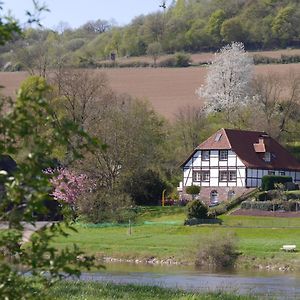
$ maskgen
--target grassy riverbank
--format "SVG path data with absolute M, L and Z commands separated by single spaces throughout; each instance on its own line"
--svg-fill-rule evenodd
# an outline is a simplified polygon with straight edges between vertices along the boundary
M 62 300 L 88 300 L 121 299 L 136 300 L 145 299 L 149 300 L 154 299 L 167 300 L 172 299 L 189 300 L 187 299 L 200 300 L 246 300 L 259 299 L 251 296 L 239 296 L 232 293 L 219 292 L 209 293 L 201 293 L 187 292 L 176 289 L 169 289 L 158 287 L 131 285 L 119 285 L 108 283 L 82 282 L 63 282 L 52 288 L 49 294 L 51 299 Z
M 184 214 L 182 209 L 175 208 L 172 214 L 172 208 L 166 208 L 166 214 L 161 207 L 144 212 L 140 218 L 138 224 L 132 228 L 132 234 L 128 235 L 128 226 L 90 227 L 85 227 L 79 224 L 75 226 L 79 233 L 72 233 L 68 238 L 62 237 L 56 240 L 55 245 L 59 248 L 68 244 L 76 243 L 85 251 L 90 254 L 94 254 L 99 257 L 104 256 L 119 258 L 144 259 L 152 257 L 160 259 L 172 258 L 177 261 L 190 263 L 194 262 L 199 246 L 204 238 L 215 232 L 224 235 L 228 232 L 234 233 L 238 238 L 238 250 L 241 254 L 239 260 L 244 266 L 249 267 L 271 264 L 272 265 L 288 265 L 294 268 L 300 265 L 300 252 L 290 253 L 283 252 L 279 249 L 285 244 L 294 244 L 300 247 L 300 237 L 299 232 L 300 218 L 247 217 L 243 216 L 222 216 L 223 225 L 183 226 Z M 147 221 L 146 225 L 142 221 Z

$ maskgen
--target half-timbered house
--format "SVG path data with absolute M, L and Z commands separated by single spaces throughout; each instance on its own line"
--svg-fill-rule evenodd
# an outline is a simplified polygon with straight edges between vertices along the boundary
M 275 140 L 264 132 L 249 131 L 228 129 L 221 129 L 195 148 L 195 149 L 182 165 L 183 171 L 183 179 L 182 186 L 184 194 L 185 187 L 193 185 L 197 185 L 201 186 L 201 190 L 200 195 L 202 199 L 212 202 L 226 200 L 239 195 L 243 193 L 261 185 L 261 180 L 264 175 L 280 175 L 291 176 L 294 182 L 300 182 L 300 163 L 282 146 Z

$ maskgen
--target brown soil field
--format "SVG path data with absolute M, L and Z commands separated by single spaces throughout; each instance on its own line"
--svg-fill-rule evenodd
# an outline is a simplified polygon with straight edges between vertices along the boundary
M 195 95 L 195 90 L 205 82 L 205 78 L 208 69 L 205 67 L 192 67 L 188 68 L 131 68 L 109 69 L 100 69 L 96 71 L 107 73 L 110 85 L 117 93 L 121 94 L 125 93 L 141 99 L 148 100 L 156 111 L 168 119 L 172 120 L 179 108 L 188 105 L 198 106 L 204 102 Z M 26 72 L 17 72 L 13 73 L 7 72 L 0 72 L 0 85 L 5 87 L 2 92 L 6 95 L 13 96 L 21 82 L 28 76 Z M 290 70 L 294 70 L 300 73 L 300 64 L 287 64 L 285 65 L 259 65 L 254 67 L 257 74 L 265 74 L 268 72 L 274 72 L 282 74 L 284 77 Z
M 295 217 L 299 218 L 300 216 L 300 212 L 284 212 L 274 211 L 276 212 L 268 211 L 264 211 L 258 210 L 252 209 L 254 210 L 243 209 L 239 209 L 230 214 L 232 215 L 245 216 L 259 216 L 274 217 L 278 217 L 291 218 Z

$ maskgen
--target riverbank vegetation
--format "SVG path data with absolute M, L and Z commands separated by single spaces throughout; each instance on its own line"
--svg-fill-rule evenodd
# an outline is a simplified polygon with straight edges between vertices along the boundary
M 87 282 L 75 281 L 77 282 L 70 281 L 66 281 L 60 283 L 50 290 L 49 295 L 50 299 L 63 300 L 104 300 L 113 299 L 136 300 L 144 299 L 151 300 L 157 299 L 164 300 L 175 299 L 186 300 L 190 299 L 199 300 L 216 300 L 220 299 L 225 300 L 253 300 L 258 299 L 257 297 L 244 295 L 237 295 L 232 292 L 226 292 L 222 291 L 216 292 L 189 292 L 176 289 L 170 289 L 161 287 L 147 286 L 143 286 L 128 284 L 129 285 L 106 283 Z

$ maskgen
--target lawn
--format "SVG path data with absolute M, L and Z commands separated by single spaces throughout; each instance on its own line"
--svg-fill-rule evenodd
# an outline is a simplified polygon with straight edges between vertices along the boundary
M 79 224 L 75 225 L 78 233 L 71 233 L 68 238 L 63 237 L 56 239 L 55 244 L 57 248 L 75 243 L 79 245 L 85 252 L 99 256 L 103 255 L 118 258 L 138 258 L 143 259 L 151 257 L 155 257 L 161 259 L 172 257 L 179 261 L 193 263 L 199 246 L 202 239 L 214 232 L 218 232 L 223 236 L 229 231 L 235 234 L 238 238 L 238 251 L 242 254 L 239 258 L 247 264 L 254 261 L 258 264 L 263 263 L 286 263 L 295 265 L 300 263 L 300 253 L 285 253 L 280 250 L 283 244 L 294 244 L 300 247 L 300 241 L 299 228 L 292 227 L 300 227 L 300 219 L 296 218 L 291 219 L 285 218 L 256 217 L 234 216 L 222 216 L 223 225 L 183 226 L 184 215 L 183 208 L 175 208 L 172 215 L 172 208 L 157 208 L 146 212 L 139 220 L 139 224 L 132 227 L 132 235 L 128 234 L 128 226 L 113 226 L 101 228 L 95 228 L 84 227 Z M 148 220 L 147 226 L 141 222 Z

